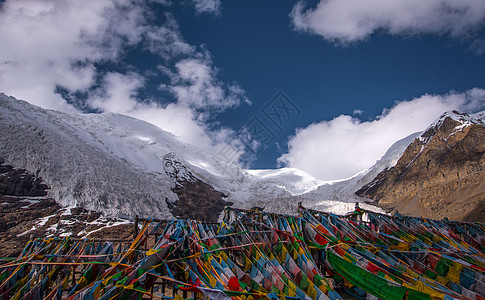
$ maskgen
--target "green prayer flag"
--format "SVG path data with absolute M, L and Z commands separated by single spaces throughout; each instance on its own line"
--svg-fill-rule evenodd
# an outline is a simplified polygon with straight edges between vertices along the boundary
M 433 280 L 437 278 L 437 273 L 427 268 L 426 267 L 424 274 L 427 277 L 433 279 Z
M 336 272 L 347 279 L 351 283 L 366 291 L 373 295 L 383 299 L 396 300 L 402 300 L 408 290 L 406 287 L 389 285 L 387 280 L 379 276 L 373 274 L 343 259 L 339 256 L 329 251 L 327 254 L 329 262 Z

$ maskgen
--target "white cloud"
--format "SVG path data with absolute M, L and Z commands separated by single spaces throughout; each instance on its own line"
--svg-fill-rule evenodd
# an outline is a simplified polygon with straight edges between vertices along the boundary
M 30 100 L 35 104 L 50 108 L 61 108 L 65 110 L 75 110 L 68 106 L 60 96 L 52 93 L 56 84 L 61 84 L 73 89 L 81 89 L 91 85 L 94 72 L 93 65 L 89 63 L 81 67 L 72 67 L 73 62 L 83 60 L 87 57 L 98 59 L 103 56 L 95 47 L 82 42 L 81 31 L 86 35 L 90 35 L 101 24 L 100 15 L 107 7 L 100 2 L 94 1 L 76 4 L 78 2 L 57 4 L 51 1 L 9 1 L 4 3 L 0 15 L 0 36 L 2 43 L 0 50 L 0 89 L 7 93 Z M 80 9 L 80 5 L 86 5 L 91 12 L 88 16 Z M 65 26 L 66 23 L 73 26 Z
M 200 110 L 220 111 L 235 107 L 239 105 L 241 101 L 249 102 L 244 95 L 244 91 L 237 85 L 228 85 L 226 89 L 226 84 L 217 79 L 217 70 L 213 67 L 209 56 L 204 57 L 183 59 L 179 61 L 175 64 L 175 72 L 164 70 L 171 77 L 171 83 L 168 85 L 163 85 L 162 88 L 170 91 L 175 95 L 181 105 Z
M 470 45 L 470 49 L 476 53 L 478 55 L 483 55 L 485 52 L 485 39 L 477 39 Z
M 445 111 L 455 109 L 468 112 L 474 112 L 485 109 L 485 90 L 476 88 L 463 93 L 457 93 L 453 92 L 445 95 L 424 95 L 413 100 L 399 102 L 390 109 L 385 109 L 375 121 L 362 121 L 347 115 L 342 115 L 330 121 L 323 121 L 298 130 L 294 136 L 289 140 L 289 152 L 279 158 L 279 162 L 288 166 L 301 169 L 323 180 L 330 180 L 347 178 L 372 166 L 385 152 L 393 143 L 415 132 L 423 130 Z
M 320 35 L 327 40 L 345 44 L 366 39 L 373 33 L 382 30 L 395 35 L 413 35 L 426 33 L 437 34 L 449 34 L 453 36 L 462 36 L 467 35 L 477 29 L 484 24 L 485 14 L 485 1 L 481 0 L 372 0 L 365 1 L 357 0 L 320 0 L 316 7 L 307 9 L 304 2 L 300 0 L 294 7 L 290 15 L 296 29 L 305 31 Z
M 355 109 L 353 112 L 353 115 L 361 115 L 365 112 L 364 111 L 359 109 Z
M 96 72 L 94 62 L 105 60 L 112 60 L 118 57 L 123 45 L 139 43 L 143 27 L 140 22 L 143 16 L 141 8 L 135 5 L 122 5 L 121 2 L 90 0 L 80 2 L 75 0 L 53 1 L 18 0 L 5 2 L 0 13 L 0 37 L 2 44 L 0 51 L 0 90 L 44 107 L 65 110 L 74 110 L 58 95 L 54 93 L 56 86 L 62 86 L 72 91 L 88 89 L 93 84 Z M 120 15 L 121 11 L 126 12 L 121 19 Z
M 192 0 L 192 1 L 197 13 L 202 14 L 207 13 L 216 15 L 220 13 L 221 1 L 219 0 Z
M 222 146 L 232 133 L 226 129 L 213 130 L 201 122 L 198 110 L 207 109 L 206 113 L 217 112 L 237 106 L 241 101 L 245 101 L 244 92 L 239 86 L 225 83 L 218 79 L 217 69 L 213 65 L 208 51 L 189 44 L 182 36 L 175 18 L 168 11 L 158 17 L 150 9 L 146 0 L 43 0 L 7 0 L 0 11 L 0 91 L 45 108 L 71 112 L 78 110 L 65 101 L 55 90 L 59 86 L 71 93 L 81 92 L 88 95 L 87 105 L 102 111 L 121 113 L 142 119 L 172 132 L 187 141 L 209 151 Z M 149 78 L 127 65 L 128 72 L 101 72 L 95 66 L 108 62 L 123 66 L 123 55 L 126 49 L 140 47 L 164 59 L 164 71 L 172 75 L 166 87 L 175 97 L 176 102 L 166 105 L 159 104 L 157 99 L 139 99 L 138 92 Z M 215 13 L 220 7 L 219 1 L 197 1 L 196 8 L 202 11 Z M 170 1 L 150 0 L 160 6 L 170 7 Z M 153 21 L 160 18 L 166 19 L 162 25 L 156 25 Z
M 159 27 L 150 27 L 150 30 L 145 31 L 146 39 L 146 46 L 149 51 L 155 54 L 159 55 L 167 60 L 183 55 L 196 55 L 196 48 L 185 41 L 180 33 L 178 24 L 175 19 L 171 14 L 167 13 L 165 15 L 166 21 L 164 25 Z
M 136 100 L 136 90 L 143 86 L 144 80 L 140 75 L 135 73 L 127 74 L 123 74 L 112 72 L 105 74 L 101 87 L 91 94 L 88 103 L 91 107 L 99 109 L 106 112 L 111 112 L 115 113 L 126 114 L 136 110 L 138 102 Z

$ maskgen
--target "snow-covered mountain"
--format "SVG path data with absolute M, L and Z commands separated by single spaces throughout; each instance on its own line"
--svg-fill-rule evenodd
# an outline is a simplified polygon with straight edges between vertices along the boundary
M 303 206 L 319 210 L 330 212 L 337 214 L 344 214 L 354 210 L 356 202 L 359 202 L 361 207 L 371 210 L 383 212 L 381 209 L 370 204 L 365 204 L 371 200 L 356 195 L 355 192 L 363 186 L 371 181 L 381 172 L 394 166 L 397 162 L 406 148 L 415 138 L 419 136 L 422 132 L 417 132 L 398 141 L 389 148 L 385 154 L 374 166 L 355 175 L 348 179 L 332 181 L 320 181 L 314 178 L 302 171 L 294 169 L 284 172 L 285 169 L 267 170 L 247 170 L 254 175 L 260 176 L 261 185 L 266 184 L 268 179 L 272 179 L 275 184 L 280 186 L 284 185 L 286 180 L 289 182 L 296 182 L 292 180 L 297 174 L 304 174 L 311 177 L 304 177 L 300 178 L 298 183 L 305 187 L 300 189 L 299 193 L 276 195 L 270 195 L 266 200 L 259 203 L 260 206 L 265 206 L 265 210 L 290 214 L 297 210 L 298 202 L 302 202 Z M 251 197 L 248 202 L 255 205 L 257 204 Z M 293 189 L 293 191 L 298 191 L 298 189 Z
M 270 211 L 285 213 L 294 213 L 298 202 L 302 201 L 305 206 L 341 213 L 352 210 L 355 201 L 366 201 L 354 195 L 355 191 L 373 179 L 379 172 L 394 165 L 407 146 L 417 135 L 412 135 L 396 143 L 375 166 L 347 180 L 335 182 L 326 182 L 319 180 L 300 170 L 289 168 L 269 170 L 246 170 L 233 163 L 225 161 L 216 154 L 207 153 L 194 146 L 184 142 L 172 134 L 144 121 L 117 114 L 68 114 L 40 108 L 0 93 L 0 157 L 13 166 L 25 169 L 42 178 L 50 187 L 49 194 L 62 206 L 78 206 L 102 212 L 110 216 L 132 217 L 136 215 L 163 218 L 172 217 L 171 209 L 180 199 L 184 184 L 191 182 L 194 189 L 205 183 L 211 188 L 206 188 L 208 198 L 217 195 L 237 207 L 246 208 L 261 206 Z

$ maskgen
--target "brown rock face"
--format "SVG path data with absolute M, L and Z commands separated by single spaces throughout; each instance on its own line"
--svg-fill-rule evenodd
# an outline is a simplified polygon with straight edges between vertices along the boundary
M 176 184 L 172 190 L 179 198 L 177 202 L 173 203 L 166 201 L 167 205 L 174 217 L 186 219 L 192 219 L 213 222 L 217 222 L 219 215 L 225 206 L 234 204 L 234 203 L 223 200 L 224 194 L 216 190 L 210 185 L 194 176 L 192 172 L 180 161 L 177 159 L 173 153 L 169 153 L 163 158 L 164 167 L 167 174 L 173 178 Z
M 213 189 L 213 187 L 200 180 L 196 180 L 195 182 L 188 182 L 190 181 L 181 182 L 181 185 L 178 185 L 172 190 L 177 194 L 179 199 L 176 204 L 176 205 L 171 208 L 171 211 L 174 216 L 186 219 L 192 219 L 204 221 L 217 222 L 219 215 L 226 205 L 231 205 L 231 202 L 227 202 L 222 199 L 223 195 L 219 192 Z
M 468 118 L 467 115 L 454 112 L 454 117 L 444 116 L 435 126 L 430 128 L 420 137 L 409 145 L 395 167 L 382 172 L 371 182 L 357 191 L 357 195 L 377 200 L 379 206 L 392 210 L 397 209 L 400 213 L 415 216 L 429 217 L 438 219 L 446 217 L 453 220 L 476 221 L 485 222 L 485 128 L 480 121 L 474 122 L 468 122 L 466 126 L 456 119 Z

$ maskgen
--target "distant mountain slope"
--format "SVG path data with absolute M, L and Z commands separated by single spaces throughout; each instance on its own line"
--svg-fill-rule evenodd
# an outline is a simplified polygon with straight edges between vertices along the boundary
M 457 220 L 478 221 L 485 221 L 485 140 L 484 113 L 469 115 L 453 111 L 444 114 L 435 122 L 418 138 L 411 143 L 397 163 L 395 167 L 382 172 L 371 182 L 358 191 L 358 195 L 376 200 L 380 206 L 389 209 L 397 209 L 400 213 L 418 216 L 438 218 L 446 217 Z

